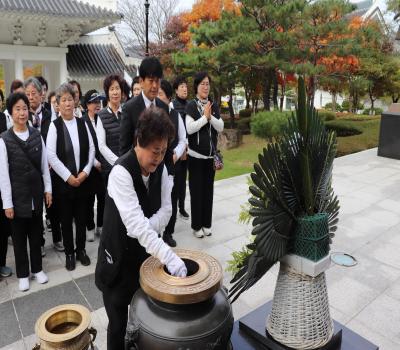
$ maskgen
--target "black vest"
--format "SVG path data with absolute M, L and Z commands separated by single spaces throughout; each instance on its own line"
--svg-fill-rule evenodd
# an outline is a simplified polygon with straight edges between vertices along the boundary
M 121 114 L 118 119 L 115 115 L 107 106 L 99 112 L 99 116 L 103 125 L 105 131 L 106 137 L 106 143 L 109 149 L 117 156 L 119 156 L 119 149 L 120 127 Z M 109 172 L 112 167 L 103 157 L 102 164 L 103 171 Z
M 210 123 L 206 123 L 198 132 L 188 135 L 189 147 L 192 150 L 203 155 L 208 156 L 213 156 L 212 146 L 217 149 L 218 134 L 216 130 L 212 127 Z M 195 121 L 201 118 L 200 112 L 198 110 L 196 100 L 191 100 L 186 106 L 186 114 L 193 118 Z M 219 111 L 217 105 L 213 104 L 211 108 L 212 114 L 215 118 L 220 119 Z
M 179 135 L 178 131 L 179 125 L 179 115 L 177 111 L 173 109 L 172 108 L 169 114 L 171 120 L 174 126 L 175 130 L 175 134 L 174 138 L 171 142 L 169 146 L 173 153 L 173 151 L 178 144 L 179 140 Z
M 107 193 L 105 203 L 104 218 L 102 234 L 100 240 L 95 276 L 95 282 L 97 286 L 101 291 L 112 290 L 118 294 L 118 299 L 123 303 L 127 305 L 129 304 L 135 291 L 139 288 L 139 269 L 144 260 L 149 256 L 137 240 L 128 236 L 126 228 L 121 219 L 120 215 L 113 199 Z M 128 171 L 132 178 L 134 188 L 137 194 L 140 205 L 145 217 L 149 218 L 159 210 L 161 206 L 161 186 L 164 163 L 160 164 L 154 173 L 150 175 L 148 193 L 142 179 L 140 166 L 137 159 L 135 151 L 133 150 L 124 154 L 116 163 L 122 166 Z M 112 264 L 107 259 L 107 252 L 112 260 Z
M 68 132 L 64 133 L 65 123 L 61 117 L 55 120 L 54 122 L 57 132 L 56 154 L 59 159 L 71 172 L 76 177 L 84 168 L 88 162 L 89 156 L 89 139 L 85 123 L 81 118 L 75 118 L 77 124 L 80 149 L 80 156 L 79 169 L 76 169 L 75 159 L 73 149 L 67 145 L 73 145 Z M 69 195 L 72 196 L 79 196 L 88 194 L 87 181 L 85 181 L 77 188 L 71 186 L 54 172 L 52 172 L 53 191 L 55 196 Z
M 182 119 L 186 130 L 186 113 L 185 111 L 187 103 L 187 100 L 177 98 L 172 101 L 174 109 L 179 113 Z
M 15 134 L 12 128 L 5 132 L 1 136 L 6 144 L 9 168 L 9 174 L 12 192 L 12 199 L 14 208 L 15 216 L 22 218 L 28 218 L 32 217 L 32 199 L 36 215 L 41 215 L 43 208 L 43 198 L 44 188 L 42 178 L 41 166 L 42 150 L 42 141 L 41 134 L 33 128 L 29 127 L 29 138 L 25 141 L 21 140 Z

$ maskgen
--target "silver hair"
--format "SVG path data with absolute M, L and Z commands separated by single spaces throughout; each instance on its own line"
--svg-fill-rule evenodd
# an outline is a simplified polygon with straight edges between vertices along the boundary
M 39 81 L 39 80 L 33 77 L 29 78 L 24 81 L 24 86 L 25 90 L 29 85 L 31 85 L 40 93 L 42 93 L 43 87 L 42 89 L 42 85 Z
M 62 96 L 67 93 L 71 95 L 74 99 L 75 97 L 75 93 L 74 89 L 72 85 L 68 83 L 63 83 L 56 89 L 55 94 L 57 103 L 59 104 Z

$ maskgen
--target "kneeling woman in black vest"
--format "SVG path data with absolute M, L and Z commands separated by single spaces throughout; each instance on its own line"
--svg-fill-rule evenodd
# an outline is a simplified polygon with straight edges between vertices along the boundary
M 0 184 L 2 199 L 6 217 L 11 220 L 12 233 L 17 275 L 19 282 L 19 290 L 24 291 L 29 290 L 29 262 L 27 250 L 27 237 L 29 241 L 31 270 L 39 283 L 45 283 L 49 280 L 42 270 L 41 242 L 42 236 L 42 224 L 43 200 L 45 195 L 46 205 L 50 206 L 52 202 L 52 190 L 45 146 L 39 131 L 27 126 L 29 112 L 29 102 L 25 94 L 16 93 L 10 95 L 7 101 L 7 109 L 13 119 L 13 127 L 1 134 L 0 145 Z
M 49 128 L 47 140 L 48 159 L 53 171 L 52 175 L 54 196 L 60 218 L 66 257 L 66 270 L 75 270 L 75 256 L 85 266 L 90 265 L 90 260 L 85 251 L 86 231 L 86 221 L 87 201 L 90 194 L 87 179 L 89 175 L 94 161 L 95 149 L 90 132 L 84 120 L 74 116 L 74 102 L 75 92 L 70 84 L 64 83 L 56 91 L 56 97 L 61 117 L 52 122 Z M 72 223 L 75 218 L 76 236 L 76 250 L 74 246 Z
M 107 339 L 107 350 L 124 349 L 124 342 L 128 313 L 128 306 L 135 292 L 139 287 L 139 270 L 142 263 L 150 254 L 158 258 L 167 268 L 172 275 L 185 278 L 187 271 L 183 262 L 159 236 L 163 231 L 169 220 L 172 212 L 171 203 L 171 192 L 173 181 L 169 176 L 163 161 L 169 142 L 174 136 L 174 128 L 166 112 L 158 108 L 151 108 L 145 110 L 139 119 L 136 132 L 136 146 L 131 150 L 118 159 L 110 174 L 107 191 L 102 236 L 101 234 L 95 278 L 96 285 L 103 293 L 104 304 L 109 320 Z

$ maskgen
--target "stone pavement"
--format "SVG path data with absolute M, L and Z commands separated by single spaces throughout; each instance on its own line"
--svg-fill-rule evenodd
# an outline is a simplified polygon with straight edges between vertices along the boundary
M 358 265 L 348 268 L 332 265 L 327 272 L 328 288 L 332 317 L 380 346 L 381 350 L 400 350 L 400 185 L 400 161 L 378 157 L 375 149 L 336 159 L 334 169 L 334 187 L 341 203 L 339 227 L 331 251 L 341 251 L 353 254 L 358 261 Z M 101 296 L 94 284 L 94 273 L 98 241 L 87 243 L 87 251 L 93 262 L 88 268 L 78 264 L 75 271 L 69 273 L 64 267 L 64 255 L 54 251 L 51 246 L 51 237 L 47 235 L 46 256 L 43 261 L 45 271 L 49 277 L 47 285 L 39 285 L 32 280 L 30 291 L 23 293 L 19 292 L 15 275 L 0 282 L 0 350 L 10 349 L 14 350 L 31 349 L 37 340 L 34 331 L 35 320 L 46 310 L 59 304 L 72 303 L 83 304 L 91 310 L 93 326 L 98 330 L 97 347 L 105 350 L 107 319 Z M 179 247 L 202 250 L 217 258 L 225 268 L 232 252 L 241 248 L 247 241 L 251 227 L 237 223 L 239 209 L 248 199 L 246 175 L 215 182 L 215 190 L 213 235 L 199 240 L 191 235 L 190 222 L 178 218 L 175 237 Z M 278 267 L 276 265 L 262 280 L 238 299 L 233 305 L 234 315 L 237 319 L 272 298 Z M 7 263 L 14 268 L 12 247 L 10 246 Z M 229 285 L 230 273 L 224 273 L 224 284 Z

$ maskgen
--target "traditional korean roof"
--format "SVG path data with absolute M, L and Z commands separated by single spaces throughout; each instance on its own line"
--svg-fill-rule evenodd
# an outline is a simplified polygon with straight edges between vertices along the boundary
M 122 18 L 122 15 L 115 12 L 82 2 L 74 0 L 0 0 L 0 12 L 10 12 L 18 14 L 29 14 L 46 15 L 62 17 L 89 18 L 103 18 L 108 17 L 108 19 L 113 19 L 117 20 Z
M 136 72 L 136 67 L 132 66 L 126 66 L 115 48 L 112 44 L 77 44 L 68 46 L 68 52 L 66 57 L 67 61 L 67 68 L 70 76 L 79 76 L 104 77 L 109 74 L 116 73 L 123 75 L 124 71 L 128 72 L 131 75 Z

